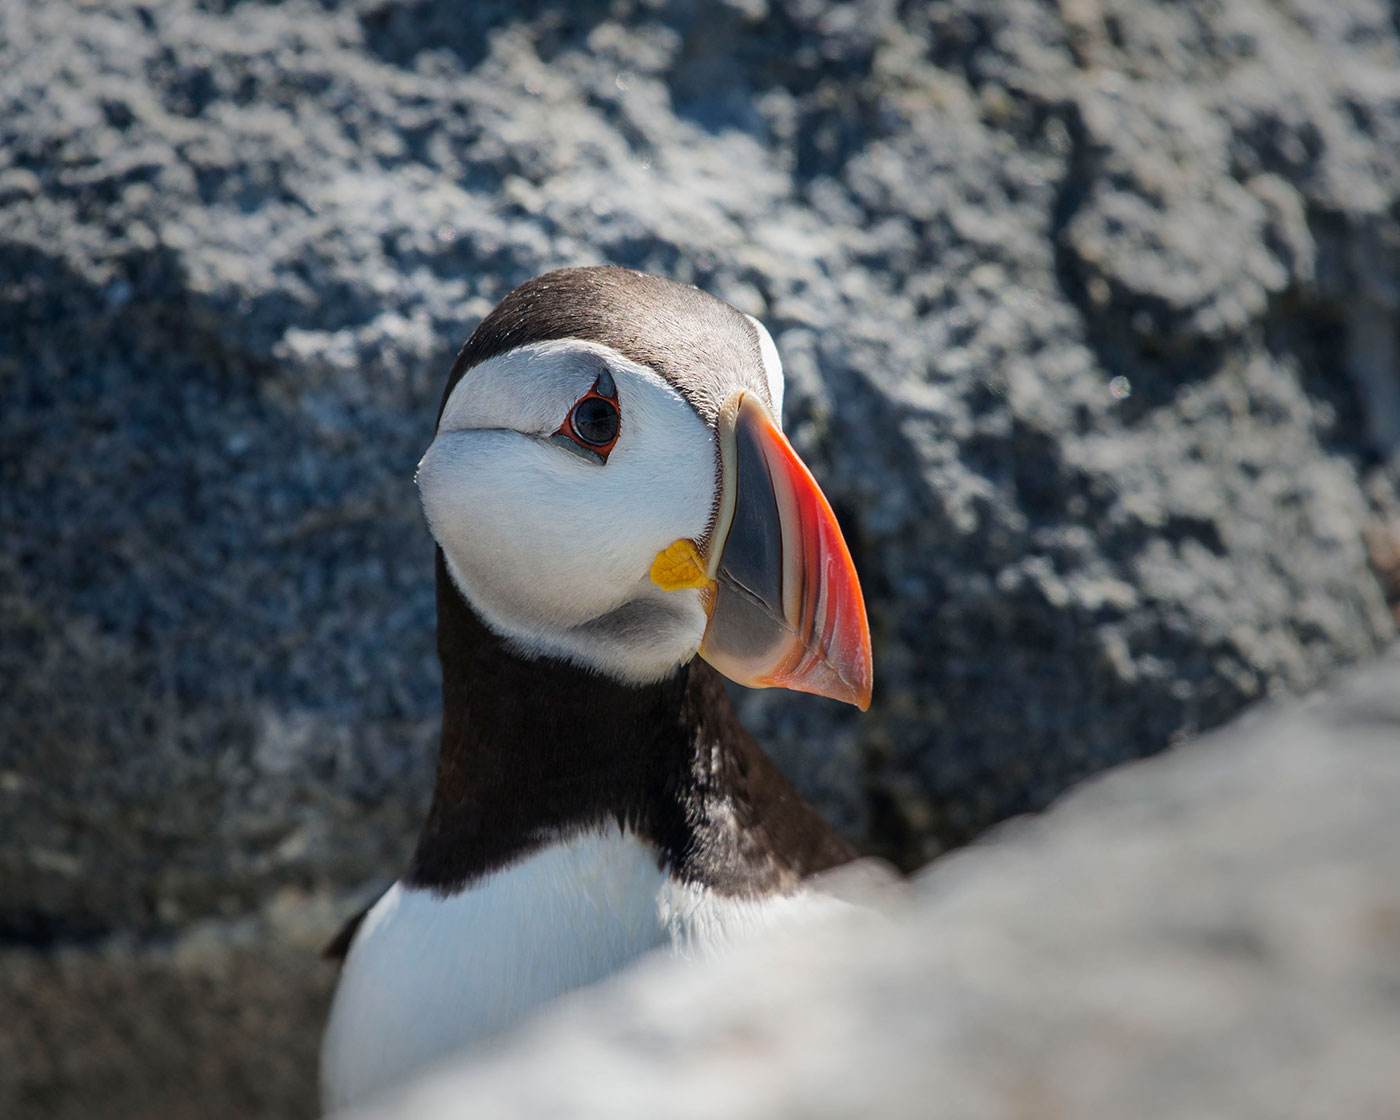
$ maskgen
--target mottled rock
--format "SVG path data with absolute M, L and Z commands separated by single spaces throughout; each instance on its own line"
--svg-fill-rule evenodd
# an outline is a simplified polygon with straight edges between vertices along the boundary
M 157 1116 L 171 1120 L 247 1120 L 251 1117 L 305 1117 L 317 1114 L 316 1064 L 322 1024 L 336 973 L 316 956 L 326 927 L 345 900 L 309 898 L 289 890 L 260 912 L 238 920 L 197 922 L 174 937 L 138 940 L 122 935 L 56 946 L 0 949 L 0 1006 L 5 1007 L 6 1025 L 0 1029 L 0 1115 L 10 1118 L 45 1117 L 54 1120 Z
M 606 258 L 698 282 L 771 323 L 793 381 L 788 423 L 843 516 L 871 597 L 880 683 L 867 719 L 801 697 L 754 696 L 748 712 L 783 761 L 850 834 L 909 864 L 1053 795 L 1089 772 L 1212 725 L 1267 691 L 1313 685 L 1332 664 L 1367 654 L 1394 628 L 1366 562 L 1361 466 L 1397 450 L 1393 352 L 1400 302 L 1400 35 L 1379 6 L 1224 4 L 1209 17 L 1178 7 L 1006 3 L 934 4 L 902 20 L 890 6 L 479 6 L 449 16 L 433 5 L 9 5 L 1 16 L 0 360 L 11 388 L 4 423 L 3 771 L 27 843 L 3 854 L 7 925 L 157 927 L 245 908 L 278 883 L 349 884 L 392 868 L 405 850 L 427 788 L 436 700 L 428 546 L 410 481 L 450 355 L 491 301 L 551 264 Z

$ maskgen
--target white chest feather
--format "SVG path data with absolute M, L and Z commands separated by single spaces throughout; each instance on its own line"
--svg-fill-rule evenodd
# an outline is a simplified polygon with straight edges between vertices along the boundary
M 448 897 L 396 884 L 369 912 L 355 937 L 337 989 L 322 1049 L 323 1105 L 331 1112 L 360 1102 L 423 1065 L 497 1034 L 549 999 L 607 976 L 649 950 L 660 948 L 682 956 L 702 955 L 809 905 L 804 895 L 751 900 L 732 899 L 670 879 L 659 866 L 656 848 L 634 836 L 611 830 L 583 834 L 545 849 Z

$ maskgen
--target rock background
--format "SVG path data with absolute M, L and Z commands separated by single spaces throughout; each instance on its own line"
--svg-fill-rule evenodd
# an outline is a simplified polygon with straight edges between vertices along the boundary
M 0 992 L 30 1013 L 0 1032 L 0 1114 L 34 1115 L 297 1115 L 311 1111 L 315 1021 L 331 979 L 306 950 L 405 856 L 427 796 L 436 722 L 430 551 L 410 483 L 451 357 L 476 320 L 515 283 L 553 265 L 610 260 L 696 282 L 766 320 L 790 376 L 787 426 L 842 516 L 869 598 L 878 665 L 875 707 L 864 719 L 807 697 L 746 697 L 748 720 L 802 787 L 862 846 L 912 867 L 1111 764 L 1164 749 L 1273 692 L 1308 689 L 1393 637 L 1400 576 L 1400 15 L 1381 0 L 1229 0 L 1210 6 L 1104 0 L 610 4 L 79 4 L 0 2 L 0 821 Z

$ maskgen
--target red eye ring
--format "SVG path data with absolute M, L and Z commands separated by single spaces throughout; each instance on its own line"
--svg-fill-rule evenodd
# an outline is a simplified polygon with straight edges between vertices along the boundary
M 621 423 L 616 387 L 611 375 L 607 370 L 603 370 L 590 390 L 573 405 L 560 428 L 550 436 L 551 441 L 587 459 L 602 464 L 606 462 L 620 435 Z

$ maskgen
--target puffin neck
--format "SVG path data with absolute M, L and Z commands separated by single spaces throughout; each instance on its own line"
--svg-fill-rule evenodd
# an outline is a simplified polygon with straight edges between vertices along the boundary
M 853 851 L 811 809 L 740 724 L 718 673 L 697 659 L 655 685 L 629 686 L 562 661 L 519 657 L 482 623 L 452 582 L 440 549 L 437 555 L 438 648 L 443 670 L 443 722 L 436 781 L 429 814 L 406 878 L 409 884 L 450 894 L 538 849 L 588 829 L 629 829 L 656 846 L 660 863 L 674 876 L 733 896 L 791 890 L 803 876 L 852 859 Z

